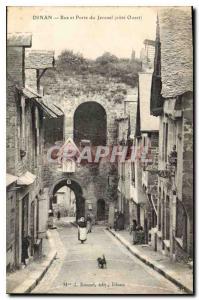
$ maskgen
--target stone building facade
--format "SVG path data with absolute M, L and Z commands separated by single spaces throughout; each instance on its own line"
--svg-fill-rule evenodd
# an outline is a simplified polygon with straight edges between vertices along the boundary
M 127 147 L 128 148 L 126 157 L 125 161 L 118 161 L 118 184 L 117 188 L 118 192 L 117 204 L 116 209 L 124 214 L 124 222 L 125 228 L 128 228 L 130 224 L 135 217 L 136 212 L 135 211 L 135 205 L 133 201 L 132 194 L 132 190 L 134 186 L 135 181 L 134 170 L 134 161 L 131 161 L 131 156 L 134 150 L 133 151 L 132 146 L 134 149 L 134 139 L 136 124 L 136 118 L 138 95 L 138 91 L 136 87 L 133 93 L 128 99 L 125 104 L 125 108 L 123 114 L 118 114 L 117 121 L 117 144 L 120 145 L 122 151 L 123 147 Z
M 157 24 L 156 49 L 151 98 L 151 114 L 155 116 L 159 116 L 160 123 L 159 140 L 158 192 L 157 219 L 157 231 L 155 234 L 155 249 L 162 251 L 173 259 L 182 260 L 186 260 L 193 257 L 193 154 L 193 92 L 192 35 L 191 10 L 179 8 L 171 10 L 166 8 L 161 10 Z
M 64 112 L 63 129 L 63 140 L 60 140 L 55 136 L 53 141 L 46 137 L 46 149 L 45 158 L 50 147 L 60 142 L 62 146 L 67 139 L 72 139 L 77 146 L 82 149 L 85 144 L 91 146 L 92 151 L 95 151 L 97 145 L 106 146 L 111 150 L 112 146 L 117 144 L 117 130 L 116 121 L 118 112 L 124 112 L 124 101 L 127 100 L 133 89 L 129 86 L 119 83 L 106 81 L 101 75 L 88 75 L 84 77 L 78 76 L 69 78 L 63 90 L 63 81 L 65 80 L 60 78 L 59 85 L 59 90 L 55 95 L 52 89 L 48 83 L 49 95 L 45 94 L 44 98 L 56 104 Z M 80 217 L 79 213 L 86 215 L 91 210 L 97 223 L 108 223 L 112 222 L 114 213 L 114 207 L 117 200 L 117 183 L 118 179 L 117 172 L 117 163 L 110 163 L 108 157 L 102 159 L 97 163 L 89 163 L 80 165 L 71 173 L 61 171 L 46 161 L 46 165 L 43 176 L 45 185 L 49 192 L 50 204 L 53 203 L 53 198 L 58 188 L 66 185 L 72 189 L 76 195 L 77 211 L 77 217 Z
M 155 225 L 156 219 L 156 191 L 157 178 L 153 174 L 149 173 L 147 167 L 155 163 L 155 154 L 158 148 L 158 142 L 159 120 L 156 118 L 150 115 L 150 98 L 151 92 L 152 72 L 148 71 L 143 71 L 139 73 L 138 88 L 138 99 L 136 123 L 135 138 L 135 160 L 132 166 L 135 169 L 131 171 L 134 175 L 134 185 L 132 189 L 132 196 L 135 206 L 134 210 L 135 210 L 134 216 L 137 221 L 138 225 L 142 226 L 145 232 L 145 242 L 148 242 L 148 238 L 149 230 Z
M 130 206 L 130 180 L 129 173 L 131 165 L 129 161 L 127 156 L 125 160 L 123 161 L 118 160 L 118 188 L 117 186 L 118 193 L 117 206 L 115 206 L 115 209 L 119 212 L 123 213 L 124 215 L 124 222 L 125 227 L 129 225 L 130 221 L 129 211 L 130 209 L 129 204 Z M 122 151 L 127 144 L 130 132 L 130 120 L 129 115 L 125 114 L 117 117 L 118 135 L 117 142 L 120 146 Z
M 42 178 L 43 138 L 43 125 L 44 109 L 41 105 L 41 96 L 37 90 L 33 90 L 26 86 L 27 78 L 25 71 L 25 56 L 26 48 L 30 48 L 32 43 L 32 36 L 29 34 L 8 34 L 7 41 L 7 113 L 7 150 L 7 269 L 12 269 L 20 266 L 22 259 L 22 242 L 24 237 L 30 235 L 30 244 L 29 253 L 31 257 L 41 252 L 42 242 L 42 238 L 45 233 L 46 228 L 42 227 L 40 222 L 42 201 L 44 199 Z M 46 217 L 45 224 L 47 220 L 47 206 L 46 209 Z
M 150 100 L 152 76 L 152 71 L 147 70 L 139 73 L 138 86 L 138 93 L 131 109 L 126 110 L 126 114 L 117 118 L 118 127 L 118 144 L 122 146 L 128 146 L 129 150 L 129 154 L 124 162 L 118 162 L 118 201 L 117 210 L 121 211 L 124 215 L 125 222 L 125 226 L 127 229 L 134 219 L 137 221 L 138 225 L 143 227 L 145 230 L 145 242 L 147 243 L 150 238 L 150 230 L 156 226 L 157 218 L 156 201 L 157 203 L 157 174 L 152 174 L 147 168 L 152 169 L 157 162 L 158 142 L 159 120 L 156 118 L 150 115 Z M 133 118 L 128 117 L 133 114 Z

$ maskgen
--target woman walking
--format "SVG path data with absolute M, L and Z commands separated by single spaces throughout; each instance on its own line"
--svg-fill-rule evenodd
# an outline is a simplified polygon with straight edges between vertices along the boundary
M 93 221 L 92 223 L 92 218 L 90 214 L 88 214 L 87 219 L 87 233 L 91 233 L 92 231 L 92 227 L 93 223 L 92 225 Z
M 81 217 L 78 222 L 78 240 L 80 240 L 83 245 L 84 241 L 86 241 L 87 237 L 87 228 L 86 224 L 87 225 L 84 217 Z

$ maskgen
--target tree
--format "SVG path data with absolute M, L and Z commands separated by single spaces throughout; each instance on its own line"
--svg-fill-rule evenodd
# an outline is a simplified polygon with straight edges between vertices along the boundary
M 84 67 L 87 65 L 87 61 L 83 56 L 83 55 L 79 53 L 75 53 L 71 50 L 65 50 L 58 56 L 56 64 L 58 70 L 63 70 L 67 69 L 71 70 L 72 69 L 76 70 L 81 68 L 83 65 Z
M 108 52 L 105 52 L 103 55 L 97 58 L 96 57 L 96 62 L 102 64 L 102 65 L 110 63 L 118 62 L 118 58 L 114 55 Z

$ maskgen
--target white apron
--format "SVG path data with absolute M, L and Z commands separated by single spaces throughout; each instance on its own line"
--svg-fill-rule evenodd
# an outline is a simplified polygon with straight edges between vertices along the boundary
M 81 241 L 85 241 L 87 238 L 87 228 L 85 227 L 81 228 L 83 227 L 78 227 L 78 239 Z

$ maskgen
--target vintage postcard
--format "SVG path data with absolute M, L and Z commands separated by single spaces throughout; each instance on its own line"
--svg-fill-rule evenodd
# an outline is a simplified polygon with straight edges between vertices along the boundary
M 7 11 L 7 94 L 6 110 L 7 144 L 6 202 L 7 226 L 6 254 L 7 294 L 122 294 L 160 294 L 193 294 L 194 249 L 193 244 L 194 210 L 193 201 L 193 7 L 78 7 L 34 6 L 30 7 L 8 6 Z

